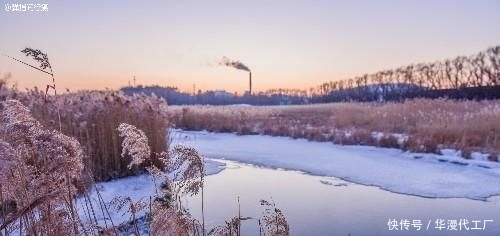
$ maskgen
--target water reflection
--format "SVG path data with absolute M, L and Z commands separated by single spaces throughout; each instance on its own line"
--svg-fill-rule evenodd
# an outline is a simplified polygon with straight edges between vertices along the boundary
M 223 161 L 227 163 L 227 169 L 216 175 L 207 176 L 205 186 L 205 205 L 206 223 L 209 228 L 222 224 L 232 217 L 237 215 L 238 210 L 237 197 L 240 196 L 241 211 L 243 216 L 258 217 L 263 209 L 259 204 L 259 199 L 273 199 L 277 204 L 278 208 L 282 209 L 287 216 L 291 229 L 291 235 L 435 235 L 497 235 L 500 230 L 500 197 L 494 197 L 486 201 L 478 201 L 466 199 L 432 199 L 393 193 L 374 187 L 355 184 L 331 177 L 312 176 L 298 172 L 261 168 L 249 165 Z M 437 219 L 452 220 L 468 219 L 469 221 L 476 220 L 494 220 L 486 224 L 486 230 L 453 231 L 439 230 L 435 228 Z M 411 225 L 409 231 L 389 231 L 387 223 L 391 219 L 421 220 L 423 225 L 421 231 L 416 231 Z M 200 196 L 195 196 L 186 203 L 195 217 L 201 220 L 200 213 L 201 206 Z M 242 227 L 244 235 L 259 235 L 256 223 L 249 222 Z M 430 219 L 429 230 L 425 230 Z

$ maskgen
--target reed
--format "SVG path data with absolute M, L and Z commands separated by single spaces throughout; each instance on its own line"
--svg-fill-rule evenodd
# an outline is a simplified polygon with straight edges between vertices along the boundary
M 88 195 L 84 193 L 88 221 L 85 223 L 79 219 L 74 202 L 77 195 L 77 183 L 84 181 L 84 169 L 83 150 L 78 141 L 55 130 L 48 129 L 32 116 L 28 108 L 17 100 L 8 100 L 0 103 L 0 192 L 2 211 L 0 228 L 6 236 L 15 232 L 21 235 L 117 235 L 120 226 L 108 225 L 100 225 L 96 217 L 97 208 Z M 177 200 L 183 196 L 197 194 L 202 186 L 204 170 L 202 157 L 196 150 L 185 146 L 177 146 L 168 152 L 155 153 L 151 151 L 149 140 L 145 132 L 130 124 L 120 123 L 116 129 L 122 141 L 120 157 L 128 162 L 125 168 L 132 169 L 141 166 L 153 176 L 153 181 L 159 181 L 165 185 L 162 192 L 156 192 L 153 203 L 149 203 L 150 226 L 147 230 L 154 235 L 200 235 L 200 231 L 204 235 L 203 226 L 193 219 Z M 119 210 L 126 209 L 134 226 L 133 235 L 143 235 L 137 223 L 139 213 L 147 210 L 148 204 L 142 201 L 134 202 L 127 196 L 117 196 L 110 204 Z M 102 213 L 107 212 L 106 203 L 99 203 Z M 167 178 L 167 173 L 172 173 L 172 178 Z M 168 202 L 175 198 L 177 202 Z
M 225 222 L 225 224 L 217 226 L 210 230 L 208 233 L 209 236 L 225 236 L 229 235 L 240 236 L 241 234 L 241 226 L 243 222 L 250 221 L 257 223 L 259 228 L 259 235 L 270 236 L 286 236 L 290 235 L 290 227 L 285 215 L 282 210 L 276 207 L 276 203 L 274 201 L 260 200 L 260 205 L 264 208 L 260 217 L 254 217 L 242 216 L 241 213 L 239 203 L 239 196 L 238 198 L 238 215 Z
M 160 152 L 168 149 L 168 128 L 169 124 L 166 111 L 167 105 L 163 99 L 144 96 L 127 96 L 115 91 L 82 91 L 74 93 L 45 97 L 43 93 L 35 89 L 25 93 L 18 93 L 18 99 L 32 111 L 34 117 L 47 127 L 57 129 L 66 135 L 74 137 L 81 143 L 85 156 L 84 161 L 85 165 L 96 181 L 103 181 L 140 173 L 144 170 L 141 166 L 131 169 L 127 168 L 129 160 L 121 158 L 122 149 L 120 144 L 121 140 L 116 129 L 120 123 L 127 123 L 132 124 L 144 131 L 149 140 L 152 152 Z
M 493 154 L 491 160 L 499 159 L 494 155 L 500 152 L 500 100 L 480 101 L 463 101 L 440 99 L 415 99 L 402 102 L 372 103 L 340 103 L 309 105 L 283 106 L 242 107 L 236 106 L 170 106 L 169 111 L 170 120 L 175 127 L 190 130 L 206 130 L 216 132 L 234 132 L 238 134 L 260 134 L 298 138 L 304 138 L 315 141 L 329 141 L 340 144 L 357 144 L 399 148 L 412 151 L 437 153 L 444 148 L 453 148 L 461 151 L 464 157 L 472 151 Z
M 30 111 L 17 100 L 8 100 L 0 104 L 1 121 L 0 126 L 2 131 L 0 135 L 0 161 L 2 165 L 0 176 L 2 202 L 13 202 L 15 206 L 6 214 L 2 215 L 2 223 L 0 230 L 5 230 L 7 234 L 15 230 L 21 234 L 40 235 L 75 235 L 79 233 L 78 225 L 80 221 L 75 213 L 75 209 L 72 204 L 77 192 L 75 182 L 80 180 L 83 167 L 83 152 L 77 140 L 54 130 L 48 130 L 35 119 L 31 115 Z

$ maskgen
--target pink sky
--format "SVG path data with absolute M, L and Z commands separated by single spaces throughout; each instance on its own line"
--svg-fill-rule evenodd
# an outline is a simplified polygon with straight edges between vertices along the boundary
M 252 69 L 255 92 L 279 87 L 306 89 L 327 81 L 342 79 L 417 62 L 430 62 L 460 55 L 468 55 L 500 43 L 500 32 L 495 28 L 500 20 L 500 2 L 491 0 L 467 1 L 463 0 L 423 1 L 262 1 L 123 1 L 45 1 L 49 6 L 49 12 L 12 12 L 0 11 L 0 52 L 31 62 L 18 51 L 26 47 L 38 48 L 47 52 L 55 72 L 58 88 L 85 89 L 119 88 L 128 84 L 135 74 L 138 84 L 149 85 L 176 86 L 185 91 L 191 91 L 194 83 L 197 89 L 208 90 L 221 89 L 241 93 L 247 89 L 248 73 L 216 64 L 224 56 L 240 60 Z M 0 74 L 11 72 L 13 76 L 10 83 L 17 83 L 19 88 L 44 87 L 49 78 L 42 73 L 0 56 Z

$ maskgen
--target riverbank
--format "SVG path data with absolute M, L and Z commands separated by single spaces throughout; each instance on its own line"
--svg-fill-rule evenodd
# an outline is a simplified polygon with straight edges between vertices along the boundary
M 224 159 L 274 168 L 302 171 L 314 175 L 336 177 L 351 182 L 377 187 L 392 192 L 434 198 L 465 198 L 477 200 L 487 200 L 490 196 L 500 195 L 500 163 L 477 159 L 466 160 L 451 150 L 446 150 L 443 155 L 405 152 L 397 149 L 354 145 L 347 146 L 282 137 L 274 137 L 262 135 L 239 135 L 228 133 L 214 133 L 202 131 L 192 131 L 172 130 L 173 143 L 192 146 L 205 156 L 211 158 Z

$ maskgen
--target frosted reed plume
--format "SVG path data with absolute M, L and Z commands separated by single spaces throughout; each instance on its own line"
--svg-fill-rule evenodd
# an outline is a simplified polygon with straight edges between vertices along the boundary
M 151 152 L 148 142 L 148 138 L 143 131 L 136 128 L 135 126 L 124 123 L 121 123 L 118 128 L 119 134 L 123 139 L 122 144 L 122 157 L 127 157 L 127 153 L 132 159 L 128 166 L 129 170 L 133 166 L 142 164 L 146 160 L 150 158 Z
M 8 200 L 14 202 L 16 207 L 9 214 L 2 216 L 3 220 L 0 229 L 16 229 L 23 234 L 48 235 L 59 234 L 72 235 L 77 234 L 79 230 L 77 224 L 79 220 L 75 214 L 75 209 L 72 203 L 77 191 L 73 181 L 79 181 L 83 169 L 82 152 L 80 145 L 75 139 L 62 134 L 57 131 L 46 130 L 31 115 L 28 109 L 16 100 L 9 100 L 1 103 L 0 107 L 1 115 L 1 120 L 0 124 L 2 132 L 0 138 L 0 162 L 2 166 L 0 175 L 2 179 L 1 191 L 2 201 Z
M 202 187 L 203 184 L 204 170 L 203 158 L 196 149 L 187 146 L 181 145 L 177 145 L 171 150 L 169 165 L 168 169 L 173 173 L 173 179 L 176 185 L 175 187 L 179 193 L 193 195 L 197 194 Z
M 220 225 L 215 227 L 208 232 L 208 236 L 222 236 L 231 235 L 238 236 L 240 231 L 240 227 L 241 223 L 239 218 L 238 217 L 234 217 L 228 221 L 225 222 L 225 225 Z
M 132 156 L 128 168 L 139 165 L 144 165 L 146 170 L 153 176 L 152 180 L 156 187 L 157 191 L 154 197 L 154 201 L 149 203 L 149 208 L 148 219 L 150 222 L 149 230 L 151 235 L 198 235 L 202 230 L 200 224 L 194 219 L 190 215 L 182 206 L 180 202 L 180 195 L 189 193 L 196 194 L 202 185 L 203 162 L 199 153 L 195 150 L 189 147 L 179 146 L 174 147 L 170 153 L 164 152 L 153 154 L 157 163 L 152 162 L 151 153 L 145 133 L 133 125 L 122 123 L 117 129 L 122 139 L 123 157 Z M 135 234 L 140 234 L 137 222 L 137 214 L 142 211 L 147 210 L 148 205 L 143 200 L 135 202 L 128 197 L 124 197 L 120 196 L 113 199 L 111 203 L 119 210 L 126 209 L 126 213 L 130 214 L 130 219 L 134 226 L 135 230 Z M 160 180 L 162 184 L 161 192 L 158 191 L 157 181 Z M 171 174 L 172 178 L 167 178 L 167 173 Z
M 189 212 L 178 204 L 176 205 L 166 205 L 160 201 L 156 201 L 152 203 L 151 210 L 149 214 L 150 218 L 150 234 L 156 236 L 170 235 L 175 236 L 179 235 L 180 236 L 195 236 L 203 235 L 203 227 L 198 220 L 194 219 Z
M 180 211 L 173 208 L 169 208 L 161 207 L 156 204 L 153 208 L 151 225 L 150 230 L 151 235 L 174 236 L 180 236 L 201 235 L 200 225 L 185 212 Z
M 289 225 L 287 221 L 285 216 L 281 210 L 277 208 L 274 202 L 270 202 L 265 200 L 261 200 L 261 205 L 265 207 L 263 214 L 259 222 L 262 224 L 262 228 L 265 236 L 289 236 Z
M 25 54 L 25 56 L 30 57 L 30 56 L 33 57 L 34 60 L 40 63 L 40 69 L 44 70 L 48 68 L 52 71 L 52 70 L 47 54 L 38 49 L 34 49 L 30 48 L 26 47 L 28 48 L 23 49 L 21 52 Z
M 277 208 L 274 202 L 270 202 L 265 200 L 261 200 L 260 205 L 264 207 L 264 210 L 259 218 L 245 216 L 241 216 L 240 212 L 238 212 L 239 215 L 234 217 L 227 221 L 226 221 L 224 225 L 220 225 L 213 228 L 208 232 L 208 236 L 225 236 L 229 235 L 240 236 L 241 232 L 242 224 L 247 221 L 251 221 L 259 225 L 259 235 L 268 236 L 286 236 L 290 235 L 290 230 L 289 225 L 284 214 L 281 210 Z
M 140 212 L 145 211 L 147 207 L 146 203 L 142 201 L 138 201 L 136 202 L 132 201 L 130 197 L 118 196 L 111 201 L 111 205 L 112 205 L 119 211 L 125 208 L 126 212 L 130 214 L 130 222 L 132 222 L 133 223 L 135 227 L 135 231 L 136 235 L 140 235 L 140 232 L 136 222 L 137 218 L 137 216 Z
M 28 63 L 11 56 L 6 55 L 2 54 L 2 55 L 7 57 L 13 60 L 23 64 L 44 73 L 50 75 L 52 79 L 52 84 L 46 86 L 45 97 L 48 95 L 48 92 L 50 88 L 54 90 L 54 94 L 56 95 L 57 94 L 54 75 L 51 64 L 50 63 L 47 54 L 38 49 L 34 49 L 27 47 L 24 49 L 20 51 L 26 55 L 24 56 L 31 57 L 40 64 L 38 66 L 34 66 Z
M 5 129 L 3 129 L 10 138 L 10 141 L 19 141 L 24 142 L 26 138 L 31 138 L 40 130 L 41 126 L 39 122 L 31 116 L 31 113 L 27 107 L 26 107 L 17 100 L 8 100 L 2 103 L 2 121 Z
M 46 88 L 45 95 L 47 96 L 50 88 L 54 90 L 54 94 L 57 95 L 57 93 L 54 75 L 51 64 L 50 63 L 47 54 L 38 49 L 34 49 L 30 48 L 27 47 L 20 52 L 24 53 L 26 57 L 33 57 L 33 59 L 39 63 L 39 70 L 50 75 L 52 79 L 52 85 L 47 85 Z M 36 69 L 38 69 L 28 64 L 21 61 L 20 62 L 32 67 Z M 48 67 L 49 71 L 46 70 Z M 15 60 L 19 61 L 20 60 L 14 59 Z

